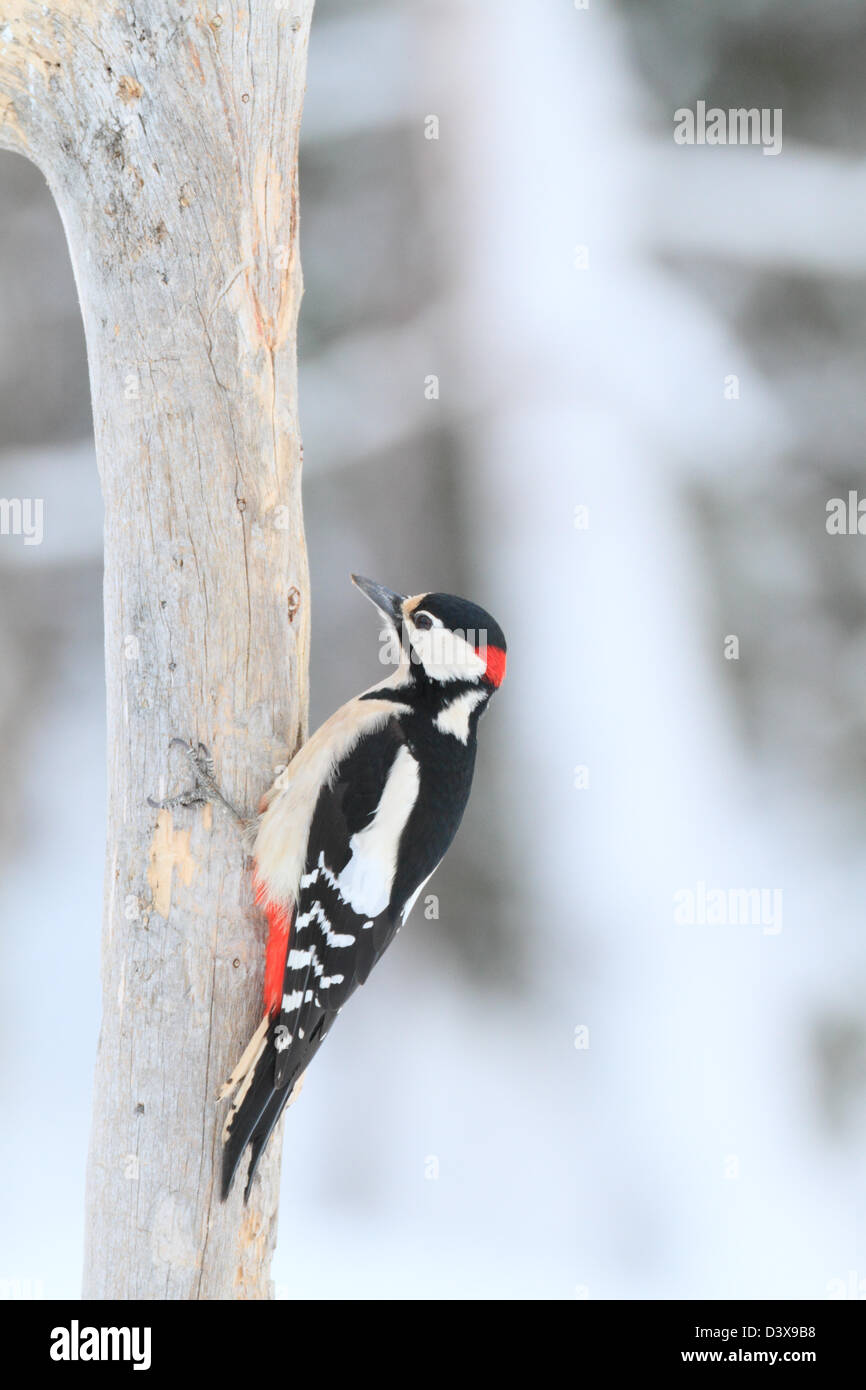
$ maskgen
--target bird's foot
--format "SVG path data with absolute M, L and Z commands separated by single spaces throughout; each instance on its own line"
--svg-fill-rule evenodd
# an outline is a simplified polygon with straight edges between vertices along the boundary
M 215 781 L 213 759 L 203 743 L 194 744 L 180 738 L 173 738 L 168 748 L 180 747 L 184 750 L 185 758 L 193 777 L 193 785 L 172 796 L 159 800 L 148 797 L 148 804 L 155 809 L 170 809 L 203 805 L 217 801 L 226 808 L 242 827 L 246 827 L 247 821 L 226 797 Z

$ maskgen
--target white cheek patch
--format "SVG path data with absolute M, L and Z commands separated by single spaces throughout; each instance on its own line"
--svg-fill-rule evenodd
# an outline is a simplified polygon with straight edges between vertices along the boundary
M 481 656 L 475 649 L 476 634 L 470 631 L 466 636 L 442 627 L 436 627 L 426 630 L 413 630 L 411 640 L 415 652 L 430 678 L 443 683 L 453 681 L 476 681 L 486 673 L 486 656 Z M 483 644 L 485 633 L 478 633 L 479 646 Z
M 468 742 L 470 730 L 470 717 L 475 708 L 486 699 L 484 691 L 469 691 L 453 700 L 440 712 L 435 721 L 435 726 L 440 732 L 451 735 L 464 744 Z
M 353 835 L 350 844 L 352 856 L 337 880 L 338 891 L 355 912 L 367 918 L 375 918 L 387 907 L 391 895 L 401 835 L 417 798 L 419 787 L 419 766 L 405 745 L 400 748 L 390 772 L 373 820 L 364 830 Z

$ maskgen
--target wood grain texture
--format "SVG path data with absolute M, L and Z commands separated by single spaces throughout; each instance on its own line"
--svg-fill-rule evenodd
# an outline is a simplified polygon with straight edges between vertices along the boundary
M 175 734 L 203 740 L 214 754 L 217 777 L 235 804 L 248 812 L 305 735 L 309 589 L 302 520 L 296 386 L 296 324 L 302 286 L 298 255 L 297 146 L 313 0 L 264 0 L 207 6 L 139 0 L 133 5 L 4 0 L 0 9 L 0 143 L 33 158 L 48 179 L 66 227 L 87 337 L 96 442 L 105 503 L 105 610 L 109 783 L 103 970 L 104 1008 L 97 1064 L 87 1203 L 84 1296 L 157 1299 L 265 1298 L 275 1237 L 280 1144 L 272 1143 L 247 1210 L 241 1204 L 242 1181 L 225 1207 L 218 1202 L 219 1088 L 259 1019 L 264 929 L 252 908 L 249 875 L 236 825 L 221 807 L 156 813 L 146 801 L 188 781 L 177 753 L 169 769 L 168 743 Z

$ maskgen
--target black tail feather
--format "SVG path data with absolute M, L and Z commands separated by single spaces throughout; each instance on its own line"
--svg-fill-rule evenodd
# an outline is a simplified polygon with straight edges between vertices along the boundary
M 285 1070 L 285 1084 L 276 1085 L 276 1066 L 278 1058 L 275 1041 L 278 1024 L 274 1020 L 270 1023 L 265 1044 L 257 1061 L 240 1105 L 231 1117 L 224 1144 L 222 1166 L 222 1200 L 226 1199 L 247 1147 L 251 1147 L 251 1158 L 245 1190 L 244 1201 L 248 1200 L 252 1183 L 262 1154 L 283 1110 L 309 1063 L 318 1051 L 329 1030 L 329 1020 L 334 1016 L 323 1011 L 314 1023 L 306 1040 L 297 1038 L 292 1048 L 289 1065 Z
M 252 1144 L 252 1159 L 245 1191 L 245 1202 L 248 1198 L 252 1180 L 264 1147 L 292 1090 L 291 1084 L 275 1090 L 274 1081 L 275 1052 L 270 1039 L 256 1065 L 252 1079 L 241 1104 L 231 1120 L 223 1150 L 222 1175 L 222 1200 L 226 1199 L 247 1146 Z
M 244 1196 L 244 1203 L 248 1201 L 254 1177 L 268 1141 L 293 1088 L 289 1087 L 276 1091 L 266 1106 L 250 1139 L 251 1156 Z

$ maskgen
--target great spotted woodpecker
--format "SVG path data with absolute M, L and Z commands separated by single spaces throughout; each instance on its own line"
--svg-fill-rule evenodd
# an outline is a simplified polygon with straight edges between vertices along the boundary
M 251 1149 L 245 1201 L 268 1138 L 346 1000 L 367 977 L 400 928 L 455 836 L 468 799 L 474 770 L 478 721 L 505 675 L 506 643 L 500 627 L 482 607 L 442 592 L 406 598 L 357 575 L 353 581 L 386 617 L 396 668 L 388 678 L 343 706 L 307 741 L 265 795 L 253 842 L 255 900 L 265 912 L 269 926 L 262 1021 L 221 1094 L 233 1097 L 224 1130 L 222 1196 L 226 1198 L 247 1146 Z M 219 796 L 206 765 L 191 754 L 200 786 Z

